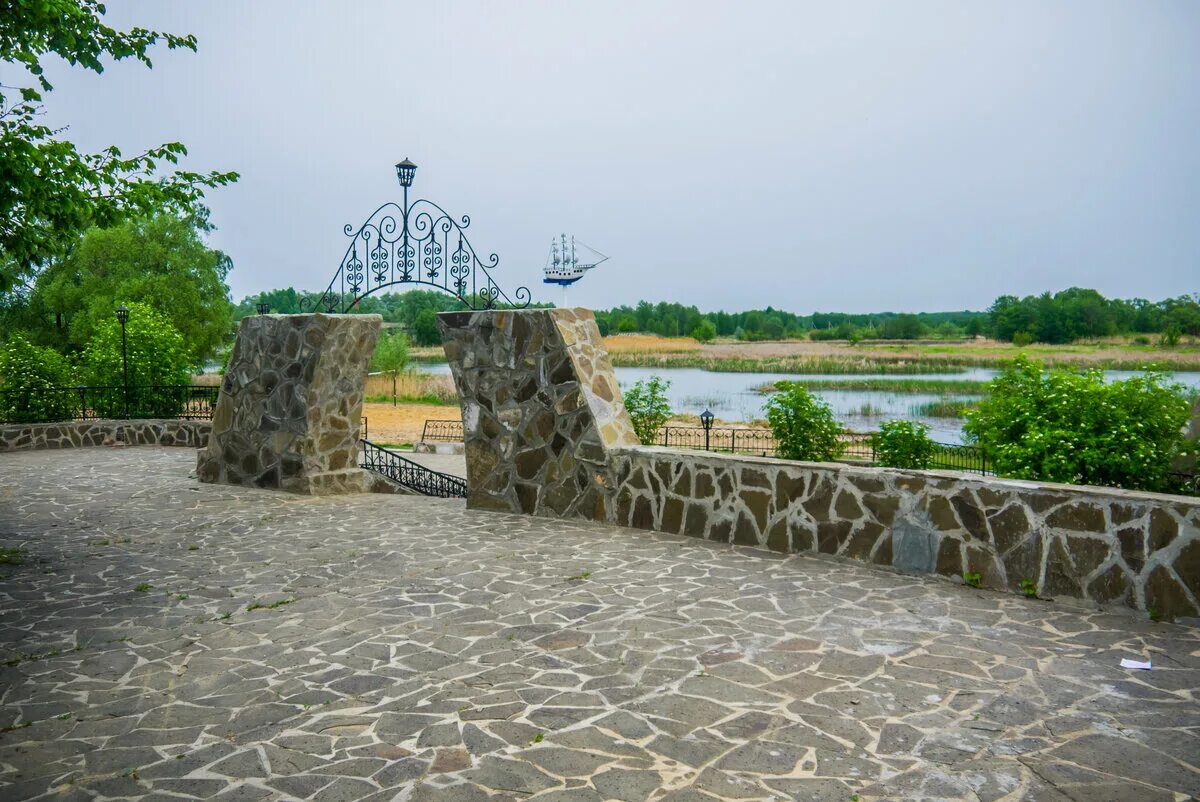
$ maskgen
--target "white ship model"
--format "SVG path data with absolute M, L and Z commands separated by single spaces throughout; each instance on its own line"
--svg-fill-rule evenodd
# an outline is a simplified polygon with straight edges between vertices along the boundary
M 576 241 L 575 237 L 571 236 L 568 243 L 568 236 L 563 234 L 553 240 L 551 249 L 544 271 L 544 283 L 561 285 L 565 287 L 578 281 L 589 270 L 594 268 L 609 258 L 596 250 Z

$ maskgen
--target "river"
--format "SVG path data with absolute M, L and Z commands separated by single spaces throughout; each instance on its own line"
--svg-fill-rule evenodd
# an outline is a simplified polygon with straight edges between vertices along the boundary
M 616 367 L 618 381 L 623 389 L 642 379 L 658 376 L 671 382 L 666 394 L 675 412 L 698 414 L 707 407 L 723 422 L 746 422 L 766 417 L 763 406 L 768 396 L 755 391 L 756 387 L 778 381 L 869 380 L 898 381 L 915 379 L 989 381 L 999 372 L 993 368 L 964 368 L 960 373 L 903 375 L 744 373 L 706 371 L 700 368 L 640 367 Z M 900 418 L 918 420 L 929 425 L 933 439 L 947 443 L 962 443 L 961 419 L 929 417 L 916 414 L 914 408 L 944 397 L 936 393 L 901 393 L 885 391 L 823 390 L 815 392 L 827 402 L 842 423 L 854 431 L 876 430 L 881 421 Z M 1178 372 L 1173 374 L 1176 381 L 1200 390 L 1200 372 Z M 449 373 L 449 366 L 443 362 L 419 365 L 420 370 L 437 374 Z M 1136 371 L 1105 371 L 1106 379 L 1117 380 L 1136 375 Z M 953 398 L 976 399 L 980 396 L 958 395 Z M 867 406 L 871 414 L 861 414 Z

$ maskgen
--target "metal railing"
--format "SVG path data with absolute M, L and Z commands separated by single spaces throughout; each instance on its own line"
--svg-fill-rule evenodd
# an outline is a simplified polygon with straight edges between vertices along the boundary
M 771 457 L 776 455 L 777 442 L 771 430 L 748 428 L 711 428 L 706 439 L 703 427 L 681 426 L 666 426 L 660 432 L 660 444 L 664 446 L 705 450 L 718 451 Z M 936 443 L 928 468 L 978 473 L 984 475 L 993 475 L 982 449 L 966 445 Z M 870 433 L 851 432 L 840 436 L 844 447 L 839 461 L 862 462 L 877 466 L 879 459 Z
M 385 476 L 401 485 L 424 495 L 446 498 L 465 498 L 467 494 L 467 481 L 460 477 L 432 470 L 402 456 L 398 453 L 376 445 L 365 439 L 360 440 L 360 466 Z
M 220 389 L 218 385 L 195 385 L 129 386 L 128 391 L 122 386 L 81 386 L 57 387 L 34 391 L 19 389 L 0 389 L 0 423 L 38 423 L 76 420 L 169 418 L 176 419 L 211 419 Z
M 463 442 L 464 438 L 463 424 L 461 420 L 425 420 L 421 437 L 421 442 Z
M 657 441 L 661 446 L 669 447 L 774 457 L 777 450 L 777 442 L 771 430 L 759 428 L 713 427 L 706 432 L 702 427 L 669 425 L 661 428 Z M 982 450 L 974 446 L 937 443 L 928 468 L 994 475 Z M 841 436 L 844 448 L 839 461 L 859 462 L 874 465 L 878 464 L 878 456 L 869 433 L 852 432 Z M 425 420 L 421 440 L 425 442 L 462 442 L 464 437 L 462 422 L 457 420 Z

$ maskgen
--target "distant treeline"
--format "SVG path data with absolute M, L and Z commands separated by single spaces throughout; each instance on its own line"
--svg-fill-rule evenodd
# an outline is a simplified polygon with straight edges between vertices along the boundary
M 666 302 L 654 304 L 643 300 L 633 307 L 621 306 L 595 312 L 601 334 L 633 332 L 653 333 L 665 336 L 693 336 L 705 340 L 702 329 L 708 328 L 714 335 L 752 341 L 791 338 L 835 339 L 868 338 L 913 339 L 925 336 L 959 337 L 981 333 L 986 326 L 987 313 L 966 311 L 909 314 L 888 312 L 872 314 L 822 313 L 799 315 L 770 307 L 742 312 L 700 312 L 696 307 Z
M 1001 295 L 989 308 L 987 333 L 999 340 L 1023 342 L 1066 343 L 1080 339 L 1125 334 L 1161 334 L 1170 339 L 1185 334 L 1200 337 L 1200 300 L 1195 296 L 1182 296 L 1157 302 L 1140 299 L 1107 299 L 1093 289 L 1072 288 L 1053 294 L 1049 293 L 1021 298 Z
M 641 301 L 634 306 L 620 306 L 594 312 L 602 334 L 643 332 L 667 336 L 690 336 L 703 340 L 726 336 L 748 341 L 794 338 L 858 340 L 879 339 L 959 338 L 983 335 L 1006 341 L 1059 343 L 1120 334 L 1159 334 L 1172 339 L 1184 334 L 1200 337 L 1200 300 L 1190 295 L 1160 301 L 1107 299 L 1095 290 L 1073 288 L 1059 292 L 1021 298 L 1002 295 L 985 312 L 967 311 L 912 313 L 885 312 L 869 314 L 825 313 L 799 315 L 770 307 L 740 312 L 704 312 L 678 303 Z M 418 345 L 439 343 L 435 320 L 436 313 L 465 308 L 457 299 L 435 290 L 417 290 L 401 293 L 384 293 L 363 299 L 355 311 L 380 314 L 385 320 L 403 327 Z M 236 308 L 236 318 L 254 314 L 256 305 L 263 299 L 276 314 L 313 311 L 321 295 L 287 288 L 245 298 Z
M 359 313 L 381 315 L 386 322 L 399 325 L 417 345 L 438 345 L 442 342 L 436 324 L 436 313 L 461 310 L 467 308 L 462 302 L 446 293 L 434 290 L 414 290 L 400 293 L 382 293 L 363 298 L 352 311 Z M 235 320 L 255 314 L 258 302 L 266 302 L 273 314 L 293 314 L 316 311 L 323 293 L 300 291 L 288 287 L 246 297 L 235 308 Z
M 1184 334 L 1200 337 L 1200 302 L 1195 296 L 1183 296 L 1162 301 L 1107 299 L 1093 289 L 1072 288 L 1059 292 L 1026 297 L 1002 296 L 985 312 L 884 313 L 864 314 L 826 313 L 798 315 L 770 307 L 742 312 L 700 312 L 696 307 L 677 304 L 640 302 L 635 307 L 623 306 L 595 312 L 602 333 L 645 332 L 667 336 L 686 335 L 708 340 L 708 333 L 747 341 L 806 337 L 817 340 L 956 338 L 984 335 L 1005 341 L 1057 343 L 1122 334 L 1161 334 L 1170 341 Z

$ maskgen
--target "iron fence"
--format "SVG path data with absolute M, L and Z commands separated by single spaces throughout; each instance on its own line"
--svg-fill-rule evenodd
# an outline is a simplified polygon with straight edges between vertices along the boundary
M 360 442 L 360 467 L 379 473 L 406 487 L 425 495 L 446 498 L 465 498 L 467 494 L 467 481 L 461 477 L 432 470 L 402 456 L 395 452 L 363 439 Z
M 463 424 L 461 420 L 425 420 L 421 438 L 421 442 L 463 442 L 464 438 Z
M 123 386 L 81 386 L 57 387 L 38 390 L 0 389 L 0 423 L 38 423 L 76 420 L 169 418 L 202 420 L 211 418 L 217 402 L 219 385 L 174 385 L 130 386 L 127 391 Z
M 669 447 L 774 457 L 777 451 L 777 442 L 771 430 L 759 428 L 715 427 L 706 431 L 700 426 L 663 426 L 657 439 L 658 444 Z M 973 446 L 955 444 L 937 443 L 928 468 L 994 475 L 982 450 Z M 843 450 L 840 461 L 878 465 L 878 456 L 872 442 L 872 434 L 855 432 L 842 435 Z M 421 440 L 425 442 L 462 442 L 464 437 L 462 422 L 455 420 L 425 420 Z
M 702 427 L 684 426 L 668 426 L 661 429 L 659 441 L 662 446 L 717 451 L 771 457 L 776 455 L 777 443 L 771 430 L 750 428 L 712 428 L 706 433 Z M 928 468 L 978 473 L 984 475 L 993 475 L 982 449 L 965 445 L 937 443 Z M 860 462 L 872 465 L 878 464 L 878 455 L 874 447 L 871 433 L 847 433 L 842 436 L 843 450 L 840 461 Z

